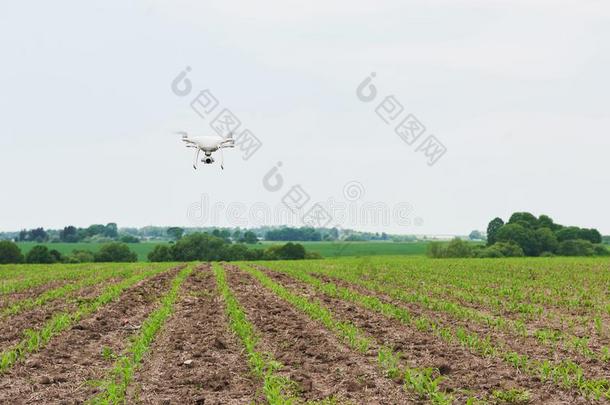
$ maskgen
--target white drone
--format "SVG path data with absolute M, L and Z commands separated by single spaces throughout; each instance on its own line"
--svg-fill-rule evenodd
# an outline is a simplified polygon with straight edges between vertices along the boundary
M 207 164 L 211 164 L 215 161 L 211 153 L 220 150 L 221 160 L 221 169 L 224 169 L 224 157 L 222 149 L 225 148 L 233 148 L 235 145 L 232 132 L 225 137 L 218 135 L 191 137 L 190 138 L 186 132 L 181 131 L 175 133 L 182 135 L 182 141 L 186 143 L 186 148 L 195 148 L 196 150 L 193 166 L 194 169 L 197 169 L 200 151 L 203 151 L 205 155 L 201 160 L 202 163 Z

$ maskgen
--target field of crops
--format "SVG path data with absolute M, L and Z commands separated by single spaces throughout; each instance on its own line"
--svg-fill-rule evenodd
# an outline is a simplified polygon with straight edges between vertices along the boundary
M 79 403 L 206 404 L 295 403 L 347 404 L 459 403 L 604 403 L 610 401 L 610 261 L 606 259 L 492 259 L 434 260 L 421 257 L 397 257 L 381 256 L 310 261 L 241 263 L 30 265 L 0 265 L 0 403 Z
M 425 255 L 428 244 L 427 242 L 393 242 L 389 241 L 359 242 L 340 242 L 324 241 L 322 242 L 296 242 L 303 244 L 308 251 L 315 252 L 325 257 L 359 256 L 372 255 Z M 48 248 L 57 250 L 64 255 L 69 255 L 75 250 L 87 250 L 93 252 L 99 251 L 103 243 L 44 243 Z M 147 256 L 154 248 L 158 244 L 166 244 L 169 242 L 143 242 L 141 243 L 131 243 L 127 244 L 131 250 L 138 255 L 138 260 L 144 262 L 148 260 Z M 18 242 L 18 246 L 25 255 L 38 243 L 32 242 Z M 268 242 L 267 241 L 254 245 L 247 245 L 251 248 L 257 248 L 262 249 L 267 248 L 273 245 L 280 245 L 287 242 Z

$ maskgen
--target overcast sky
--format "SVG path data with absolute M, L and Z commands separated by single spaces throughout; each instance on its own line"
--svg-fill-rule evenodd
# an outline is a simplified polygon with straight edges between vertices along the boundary
M 346 227 L 400 233 L 462 234 L 485 228 L 490 218 L 524 210 L 552 216 L 559 223 L 599 228 L 604 234 L 610 234 L 610 78 L 610 4 L 606 1 L 517 0 L 327 1 L 104 1 L 94 2 L 72 1 L 0 1 L 0 166 L 2 170 L 0 230 L 116 222 L 121 226 L 168 225 L 257 225 L 277 222 L 269 213 L 281 206 L 282 197 L 297 184 L 311 197 L 304 210 L 318 202 L 349 203 L 358 213 L 366 204 L 392 211 L 408 207 L 408 218 L 376 224 L 359 214 Z M 205 135 L 214 133 L 209 123 L 226 107 L 242 122 L 238 132 L 248 128 L 263 144 L 247 161 L 241 149 L 225 151 L 225 172 L 217 165 L 191 168 L 193 155 L 171 131 Z M 397 124 L 412 113 L 427 129 L 411 146 L 393 131 Z M 219 102 L 218 107 L 203 119 L 191 107 L 191 102 L 206 88 Z M 390 95 L 404 107 L 402 112 L 385 124 L 375 109 Z M 420 148 L 432 134 L 447 150 L 434 165 Z M 357 86 L 374 71 L 375 98 L 367 103 L 357 97 Z M 181 97 L 172 91 L 172 82 L 188 65 L 191 92 Z M 263 185 L 263 178 L 279 162 L 283 186 L 276 192 Z

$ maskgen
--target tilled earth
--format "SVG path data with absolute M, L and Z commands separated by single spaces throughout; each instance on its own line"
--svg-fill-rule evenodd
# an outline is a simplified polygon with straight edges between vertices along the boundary
M 214 276 L 209 265 L 203 265 L 195 270 L 182 287 L 183 292 L 181 300 L 177 303 L 175 312 L 153 344 L 143 362 L 143 366 L 137 373 L 129 393 L 129 402 L 147 404 L 234 404 L 263 403 L 265 398 L 258 394 L 258 384 L 249 374 L 247 361 L 240 343 L 235 336 L 230 333 L 222 302 L 215 290 Z
M 329 331 L 296 310 L 260 285 L 249 275 L 231 266 L 226 266 L 229 284 L 245 310 L 249 319 L 261 334 L 261 345 L 263 350 L 270 353 L 283 364 L 283 373 L 298 384 L 301 397 L 307 400 L 318 400 L 334 396 L 337 400 L 360 403 L 394 404 L 414 402 L 414 396 L 402 389 L 401 383 L 384 378 L 375 363 L 377 359 L 373 356 L 367 357 L 351 350 L 343 344 Z
M 365 354 L 352 349 L 326 328 L 271 292 L 245 271 L 233 265 L 225 264 L 227 283 L 259 337 L 257 351 L 269 354 L 282 365 L 278 373 L 294 382 L 293 392 L 303 401 L 321 401 L 325 404 L 394 404 L 427 403 L 414 393 L 405 389 L 401 378 L 389 379 L 377 364 L 377 352 L 381 344 L 401 353 L 401 365 L 416 368 L 430 367 L 438 370 L 444 377 L 439 387 L 461 403 L 471 396 L 482 398 L 496 390 L 526 389 L 530 396 L 529 403 L 552 404 L 589 404 L 576 390 L 563 389 L 516 370 L 498 358 L 480 356 L 457 344 L 448 343 L 441 338 L 352 303 L 326 296 L 311 286 L 282 273 L 259 267 L 267 276 L 293 293 L 320 302 L 329 309 L 337 320 L 350 322 L 363 331 L 373 344 Z M 242 404 L 265 403 L 262 382 L 251 373 L 244 347 L 230 328 L 224 302 L 217 289 L 215 277 L 210 264 L 199 264 L 183 283 L 172 313 L 146 352 L 128 388 L 126 404 Z M 52 338 L 46 347 L 20 361 L 0 376 L 0 403 L 28 404 L 41 403 L 81 404 L 100 392 L 99 381 L 106 379 L 119 354 L 123 353 L 147 316 L 159 307 L 159 298 L 169 291 L 172 280 L 184 266 L 179 266 L 137 283 L 124 291 L 120 296 L 66 331 Z M 66 300 L 58 300 L 6 319 L 0 326 L 0 349 L 4 350 L 19 340 L 25 328 L 39 326 L 57 312 L 73 310 L 74 304 Z M 435 313 L 415 305 L 402 303 L 380 294 L 333 279 L 338 284 L 408 309 L 415 314 L 437 317 L 449 325 L 486 333 L 498 333 Z M 99 295 L 103 285 L 84 288 L 76 294 L 86 299 Z M 509 347 L 516 347 L 525 341 L 510 341 L 511 337 L 492 335 L 505 339 Z M 538 355 L 528 347 L 521 347 L 522 352 Z M 601 367 L 592 369 L 602 375 L 608 369 Z M 22 295 L 33 298 L 36 293 Z
M 119 299 L 105 306 L 88 318 L 84 319 L 69 330 L 55 337 L 40 352 L 29 355 L 26 361 L 18 363 L 0 377 L 0 403 L 80 403 L 96 394 L 97 388 L 89 382 L 102 379 L 114 361 L 111 355 L 104 355 L 104 347 L 108 354 L 121 352 L 129 342 L 128 338 L 138 329 L 141 323 L 154 308 L 160 295 L 167 291 L 172 278 L 179 269 L 173 269 L 142 281 L 123 292 Z

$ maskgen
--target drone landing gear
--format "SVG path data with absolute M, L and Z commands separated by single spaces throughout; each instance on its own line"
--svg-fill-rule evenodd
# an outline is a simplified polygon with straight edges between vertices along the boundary
M 198 147 L 195 154 L 195 159 L 193 165 L 193 167 L 196 171 L 199 158 L 200 149 Z

